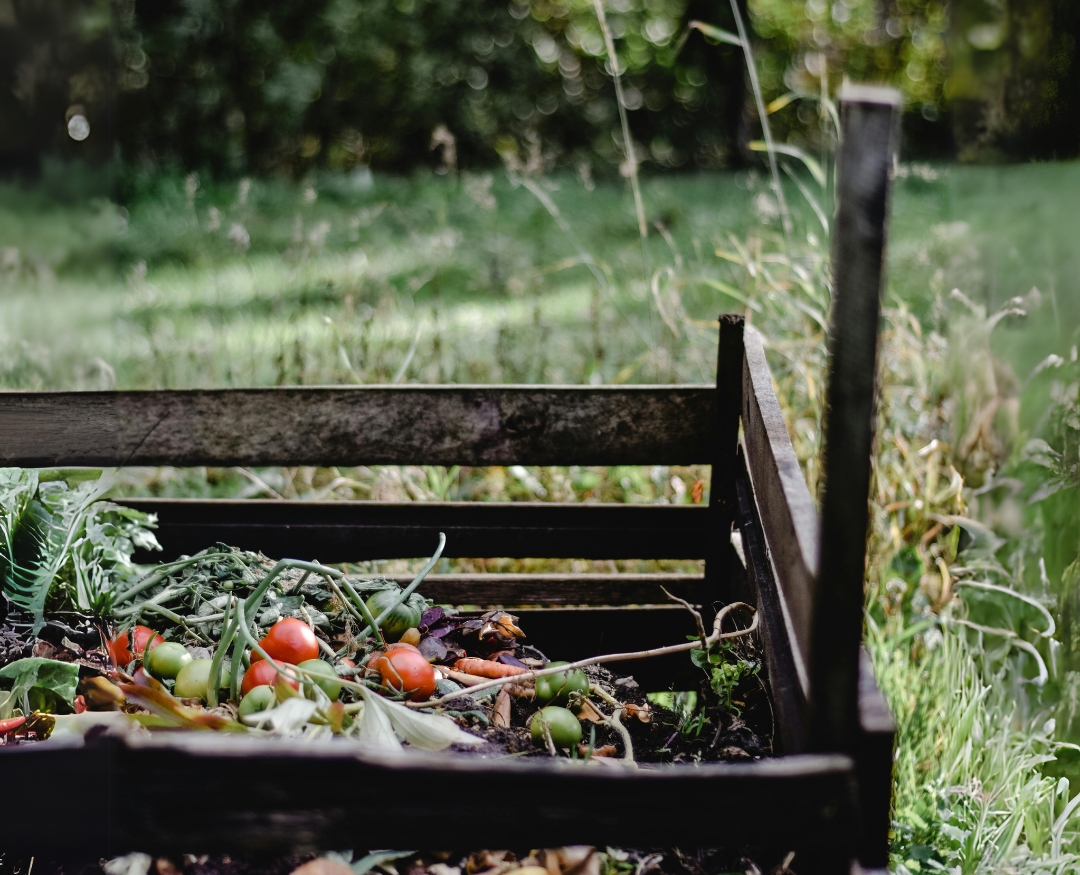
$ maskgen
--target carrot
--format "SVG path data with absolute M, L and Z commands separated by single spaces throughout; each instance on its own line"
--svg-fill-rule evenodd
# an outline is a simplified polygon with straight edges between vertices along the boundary
M 528 669 L 483 659 L 471 657 L 459 658 L 454 664 L 454 669 L 472 675 L 489 679 L 496 679 L 526 673 Z
M 0 736 L 14 731 L 26 723 L 26 716 L 20 716 L 4 720 L 0 720 Z

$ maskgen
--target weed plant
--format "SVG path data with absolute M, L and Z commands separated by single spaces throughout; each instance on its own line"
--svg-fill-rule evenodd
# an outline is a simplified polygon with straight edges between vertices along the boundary
M 0 379 L 5 388 L 122 388 L 382 382 L 695 382 L 713 379 L 717 312 L 737 309 L 762 333 L 793 443 L 816 491 L 829 287 L 827 210 L 791 187 L 792 233 L 787 244 L 765 174 L 642 179 L 644 249 L 631 194 L 582 179 L 547 176 L 538 145 L 507 174 L 405 179 L 326 176 L 295 187 L 279 182 L 202 183 L 194 177 L 162 179 L 123 209 L 105 202 L 64 210 L 9 188 L 1 211 L 3 283 Z M 894 870 L 1061 872 L 1075 870 L 1079 821 L 1072 803 L 1080 774 L 1080 694 L 1076 596 L 1077 410 L 1076 303 L 1065 271 L 1026 279 L 1007 242 L 987 246 L 987 221 L 958 222 L 978 179 L 1005 171 L 904 167 L 897 181 L 890 291 L 883 323 L 882 382 L 867 593 L 867 646 L 897 722 Z M 709 499 L 707 467 L 454 468 L 381 466 L 369 468 L 125 469 L 119 477 L 120 493 L 335 499 L 687 502 Z M 1044 201 L 1065 190 L 1079 168 L 1066 165 L 1042 176 Z M 537 564 L 458 559 L 459 570 L 529 570 Z M 566 570 L 611 570 L 604 563 L 567 562 Z M 1011 304 L 997 280 L 1024 296 Z M 813 180 L 790 168 L 808 193 Z

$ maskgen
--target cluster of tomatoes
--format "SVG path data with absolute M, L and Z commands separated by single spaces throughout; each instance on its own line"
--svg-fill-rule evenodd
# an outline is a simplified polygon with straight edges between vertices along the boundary
M 310 627 L 298 618 L 284 618 L 275 624 L 252 652 L 249 665 L 241 680 L 239 713 L 241 717 L 269 708 L 275 703 L 274 685 L 281 679 L 299 691 L 299 674 L 290 670 L 296 668 L 308 676 L 316 676 L 314 682 L 331 699 L 337 699 L 342 687 L 334 666 L 320 658 L 319 641 Z M 149 678 L 173 681 L 173 692 L 177 697 L 208 699 L 212 659 L 193 657 L 181 643 L 165 641 L 156 631 L 144 626 L 136 626 L 131 631 L 119 634 L 108 643 L 109 656 L 114 665 L 122 668 L 138 658 L 144 663 L 135 672 L 136 683 L 151 684 Z M 372 654 L 367 664 L 366 673 L 379 679 L 383 685 L 415 701 L 426 701 L 435 691 L 436 677 L 434 668 L 409 639 L 413 629 L 404 632 L 400 641 Z M 222 666 L 221 688 L 230 686 L 229 668 Z M 346 667 L 355 667 L 351 660 L 341 660 Z

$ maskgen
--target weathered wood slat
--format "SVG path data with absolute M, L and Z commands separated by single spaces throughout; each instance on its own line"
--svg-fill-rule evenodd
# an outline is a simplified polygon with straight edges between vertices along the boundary
M 812 612 L 810 677 L 812 694 L 812 733 L 816 749 L 852 751 L 860 736 L 858 706 L 859 651 L 863 622 L 865 567 L 874 430 L 878 340 L 881 300 L 884 287 L 885 247 L 890 179 L 897 149 L 902 100 L 898 91 L 885 88 L 855 87 L 842 91 L 842 137 L 838 159 L 837 206 L 833 244 L 833 307 L 830 315 L 828 381 L 823 428 L 821 541 L 819 575 Z
M 445 574 L 428 574 L 422 586 L 422 594 L 440 604 L 495 606 L 507 607 L 535 605 L 610 605 L 614 606 L 656 604 L 667 601 L 660 587 L 694 604 L 702 604 L 715 598 L 714 588 L 699 574 L 659 573 L 646 574 L 548 573 L 526 574 L 480 573 L 449 573 Z M 392 574 L 387 576 L 403 586 L 412 580 L 412 575 Z
M 515 608 L 521 629 L 528 635 L 524 643 L 536 646 L 549 657 L 570 661 L 603 654 L 629 652 L 681 643 L 696 632 L 695 622 L 684 607 L 676 605 L 655 605 L 646 607 Z M 611 667 L 620 674 L 632 676 L 643 690 L 653 692 L 675 689 L 696 690 L 704 677 L 701 670 L 695 667 L 686 652 L 643 660 L 628 660 Z M 715 613 L 708 603 L 701 612 L 709 629 Z
M 98 739 L 79 749 L 48 745 L 0 751 L 0 773 L 21 792 L 20 803 L 4 811 L 3 834 L 6 852 L 111 856 L 136 850 L 153 854 L 190 853 L 271 854 L 345 847 L 417 847 L 416 824 L 423 824 L 423 847 L 533 847 L 541 836 L 545 845 L 589 845 L 727 847 L 735 853 L 764 847 L 769 866 L 791 848 L 803 855 L 835 845 L 847 846 L 855 807 L 852 760 L 838 755 L 798 756 L 754 762 L 632 770 L 505 758 L 493 761 L 433 755 L 386 756 L 331 742 L 304 744 L 301 755 L 293 744 L 194 733 L 126 739 Z M 42 775 L 75 775 L 94 790 L 94 802 L 60 830 L 41 814 L 55 798 L 57 786 Z M 494 789 L 510 785 L 522 811 L 508 810 L 506 793 Z M 132 787 L 166 787 L 169 791 L 145 793 L 132 805 Z M 455 815 L 447 815 L 448 795 Z
M 715 392 L 712 386 L 628 387 L 538 386 L 374 386 L 189 391 L 0 393 L 0 464 L 33 467 L 61 465 L 281 465 L 436 464 L 440 465 L 573 464 L 682 464 L 711 462 L 709 439 L 716 423 Z
M 709 513 L 704 506 L 683 505 L 665 506 L 643 505 L 479 502 L 388 502 L 125 499 L 122 503 L 159 515 L 158 536 L 165 553 L 140 555 L 140 561 L 194 554 L 220 541 L 244 549 L 262 551 L 268 556 L 310 559 L 333 563 L 377 559 L 424 557 L 434 552 L 439 532 L 447 534 L 446 557 L 625 559 L 702 559 Z
M 748 578 L 752 581 L 752 599 L 760 615 L 760 635 L 765 643 L 764 652 L 768 673 L 770 691 L 777 718 L 777 727 L 783 750 L 787 754 L 803 752 L 807 746 L 807 716 L 806 666 L 790 631 L 789 616 L 784 604 L 784 594 L 777 584 L 765 545 L 765 539 L 748 474 L 741 453 L 735 481 L 738 504 L 737 524 L 740 533 Z
M 789 613 L 796 644 L 805 665 L 809 666 L 809 653 L 812 601 L 818 565 L 819 537 L 819 519 L 794 450 L 774 391 L 760 335 L 751 328 L 744 333 L 745 363 L 745 389 L 743 393 L 743 436 L 747 466 L 770 557 Z
M 896 725 L 887 703 L 876 683 L 869 654 L 861 648 L 859 667 L 859 735 L 855 750 L 860 804 L 863 813 L 863 833 L 858 856 L 862 865 L 880 867 L 883 872 L 889 861 L 889 832 L 891 824 L 892 779 Z

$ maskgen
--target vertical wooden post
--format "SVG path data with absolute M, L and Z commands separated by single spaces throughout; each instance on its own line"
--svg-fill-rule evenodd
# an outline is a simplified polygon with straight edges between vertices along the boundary
M 717 442 L 713 452 L 714 458 L 711 477 L 710 504 L 718 514 L 720 527 L 729 537 L 732 523 L 736 515 L 735 475 L 739 425 L 742 410 L 743 392 L 744 347 L 743 342 L 744 317 L 736 314 L 724 314 L 719 317 L 720 329 L 717 374 Z
M 859 730 L 858 705 L 859 652 L 863 618 L 866 545 L 869 519 L 868 505 L 874 432 L 877 355 L 890 179 L 897 144 L 901 99 L 895 89 L 850 85 L 841 91 L 842 134 L 837 177 L 838 200 L 832 247 L 833 293 L 830 327 L 827 401 L 824 422 L 822 519 L 819 573 L 813 600 L 810 653 L 811 744 L 819 750 L 854 752 Z

